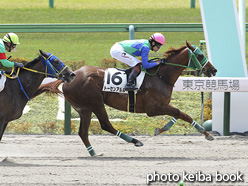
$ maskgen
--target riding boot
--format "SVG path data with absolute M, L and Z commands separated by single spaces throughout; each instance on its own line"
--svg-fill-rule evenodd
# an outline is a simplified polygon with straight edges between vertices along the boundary
M 135 86 L 135 83 L 134 82 L 136 78 L 139 73 L 140 72 L 138 72 L 135 70 L 133 68 L 128 78 L 127 85 L 126 83 L 125 90 L 128 91 L 133 91 L 137 89 Z

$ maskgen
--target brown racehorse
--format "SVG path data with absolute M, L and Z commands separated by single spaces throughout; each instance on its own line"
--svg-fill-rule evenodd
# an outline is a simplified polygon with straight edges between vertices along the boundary
M 186 68 L 189 63 L 189 58 L 195 58 L 198 63 L 194 66 L 198 66 L 203 73 L 209 77 L 214 76 L 218 72 L 199 49 L 196 51 L 194 46 L 190 45 L 186 40 L 186 46 L 183 46 L 177 49 L 171 49 L 164 53 L 166 62 L 160 66 L 157 75 L 153 76 L 146 75 L 142 85 L 136 96 L 136 102 L 135 109 L 137 113 L 145 113 L 149 116 L 168 115 L 173 116 L 172 120 L 162 128 L 155 130 L 155 136 L 170 128 L 174 124 L 177 119 L 181 119 L 191 124 L 201 133 L 203 133 L 208 140 L 213 140 L 213 137 L 202 127 L 195 122 L 191 117 L 170 105 L 169 105 L 174 85 L 182 71 Z M 102 91 L 105 68 L 90 66 L 85 66 L 75 71 L 76 77 L 74 81 L 70 84 L 66 83 L 63 84 L 63 93 L 66 99 L 80 115 L 80 122 L 79 135 L 84 143 L 91 156 L 96 155 L 88 139 L 88 131 L 91 119 L 92 113 L 96 115 L 101 125 L 102 129 L 120 137 L 126 141 L 131 142 L 136 146 L 142 146 L 143 144 L 139 141 L 115 129 L 110 122 L 104 105 L 105 104 L 122 111 L 127 111 L 128 98 L 128 94 L 111 93 Z M 61 82 L 60 81 L 57 81 L 41 86 L 36 93 L 37 96 L 43 92 L 59 93 L 58 87 Z M 156 67 L 146 70 L 153 75 L 159 68 Z M 201 62 L 204 58 L 206 61 Z
M 18 78 L 11 77 L 6 79 L 5 87 L 0 93 L 0 141 L 9 122 L 18 118 L 21 117 L 23 109 L 27 103 L 29 98 L 31 98 L 41 84 L 44 78 L 48 75 L 45 71 L 48 69 L 49 75 L 58 79 L 61 79 L 69 83 L 75 78 L 75 73 L 69 69 L 63 63 L 60 59 L 53 55 L 40 51 L 41 55 L 25 65 L 22 69 L 16 70 L 19 71 Z

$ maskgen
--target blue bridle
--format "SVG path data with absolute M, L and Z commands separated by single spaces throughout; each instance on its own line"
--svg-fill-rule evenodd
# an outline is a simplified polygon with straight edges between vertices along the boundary
M 45 74 L 46 76 L 47 77 L 58 78 L 63 71 L 69 67 L 65 66 L 63 62 L 58 58 L 52 54 L 50 53 L 46 53 L 50 56 L 47 58 L 46 59 L 43 55 L 42 58 L 42 62 L 45 68 L 45 73 L 40 72 L 30 69 L 23 67 L 24 69 L 38 73 Z M 30 99 L 23 87 L 18 75 L 17 74 L 17 78 L 20 85 L 21 89 L 29 101 L 30 101 Z M 56 59 L 60 62 L 59 65 L 55 64 L 54 60 Z M 60 78 L 63 80 L 63 77 Z
M 47 53 L 49 56 L 48 58 L 42 57 L 42 62 L 45 68 L 46 76 L 46 77 L 50 77 L 54 78 L 55 77 L 59 77 L 60 74 L 67 68 L 69 67 L 65 66 L 63 62 L 57 57 L 52 54 L 47 52 Z M 59 65 L 55 65 L 55 64 L 54 60 L 56 59 L 60 62 Z

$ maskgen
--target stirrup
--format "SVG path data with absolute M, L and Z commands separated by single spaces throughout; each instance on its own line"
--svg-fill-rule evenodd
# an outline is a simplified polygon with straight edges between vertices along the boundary
M 125 88 L 126 91 L 133 91 L 139 89 L 133 85 L 126 85 Z

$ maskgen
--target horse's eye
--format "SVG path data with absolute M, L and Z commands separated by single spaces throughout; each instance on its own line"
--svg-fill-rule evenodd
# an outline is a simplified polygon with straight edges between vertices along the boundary
M 199 54 L 198 56 L 198 60 L 201 61 L 204 57 L 204 55 L 203 54 Z
M 59 66 L 60 65 L 60 61 L 57 59 L 56 58 L 53 62 L 53 63 L 55 66 Z

